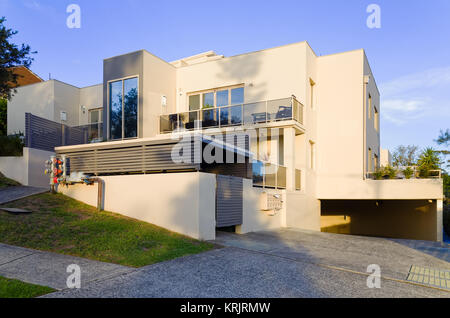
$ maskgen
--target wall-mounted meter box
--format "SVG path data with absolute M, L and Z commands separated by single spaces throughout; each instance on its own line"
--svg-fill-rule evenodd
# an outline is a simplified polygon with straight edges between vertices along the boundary
M 281 210 L 283 201 L 282 200 L 282 194 L 264 192 L 261 195 L 260 202 L 261 210 L 264 211 L 274 211 Z
M 60 114 L 60 120 L 63 121 L 67 121 L 67 113 L 65 111 L 61 111 Z

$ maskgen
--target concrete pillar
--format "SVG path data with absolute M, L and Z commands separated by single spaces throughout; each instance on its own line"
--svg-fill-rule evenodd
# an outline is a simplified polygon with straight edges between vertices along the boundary
M 287 191 L 295 191 L 295 161 L 296 163 L 295 156 L 295 129 L 291 127 L 287 128 L 284 128 L 284 166 L 286 166 L 286 187 Z
M 437 225 L 436 234 L 436 241 L 441 242 L 443 241 L 443 200 L 437 200 L 436 205 L 436 227 Z

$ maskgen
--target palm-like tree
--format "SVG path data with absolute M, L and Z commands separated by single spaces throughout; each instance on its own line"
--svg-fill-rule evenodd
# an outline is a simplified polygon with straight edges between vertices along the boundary
M 423 150 L 418 159 L 417 164 L 419 171 L 421 177 L 427 177 L 430 175 L 430 171 L 432 170 L 436 170 L 440 169 L 441 161 L 438 154 L 437 153 L 434 149 L 429 147 Z

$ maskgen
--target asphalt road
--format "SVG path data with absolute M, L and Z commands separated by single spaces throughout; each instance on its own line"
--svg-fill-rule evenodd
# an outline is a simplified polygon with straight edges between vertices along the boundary
M 405 282 L 411 265 L 431 267 L 442 270 L 450 270 L 450 264 L 445 260 L 450 252 L 449 246 L 431 242 L 409 241 L 353 236 L 348 236 L 288 229 L 253 233 L 245 235 L 238 235 L 227 233 L 219 233 L 215 242 L 225 247 L 199 254 L 188 256 L 115 275 L 84 284 L 80 289 L 67 289 L 45 296 L 50 297 L 229 297 L 396 297 L 443 297 L 450 298 L 450 292 L 429 287 L 421 286 Z M 378 264 L 381 270 L 381 288 L 367 288 L 367 267 L 371 264 Z M 424 247 L 431 248 L 434 255 L 424 252 Z

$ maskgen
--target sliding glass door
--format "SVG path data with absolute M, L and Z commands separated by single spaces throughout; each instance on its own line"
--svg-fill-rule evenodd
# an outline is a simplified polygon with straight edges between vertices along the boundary
M 137 137 L 137 120 L 138 108 L 138 77 L 115 81 L 109 83 L 109 108 L 110 130 L 110 139 L 120 139 L 133 138 Z

